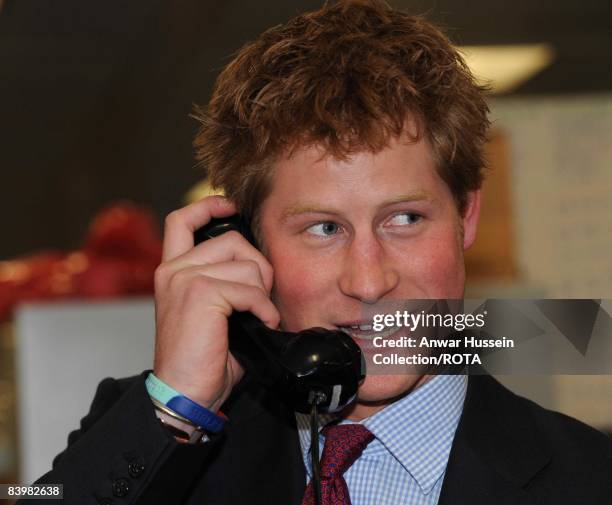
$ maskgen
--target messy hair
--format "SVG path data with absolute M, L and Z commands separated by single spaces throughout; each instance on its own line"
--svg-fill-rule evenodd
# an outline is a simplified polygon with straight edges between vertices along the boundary
M 299 147 L 315 144 L 322 146 L 327 154 L 342 160 L 357 152 L 378 152 L 387 146 L 390 140 L 406 133 L 405 122 L 413 120 L 418 126 L 414 141 L 424 136 L 429 143 L 439 174 L 450 188 L 460 213 L 464 214 L 468 191 L 479 188 L 483 178 L 483 149 L 489 124 L 483 87 L 477 84 L 458 51 L 441 31 L 422 17 L 393 10 L 382 0 L 350 0 L 326 3 L 319 10 L 300 15 L 284 24 L 271 28 L 243 47 L 219 75 L 207 108 L 195 110 L 201 126 L 194 143 L 198 160 L 204 165 L 213 187 L 221 188 L 243 214 L 256 220 L 258 207 L 270 193 L 273 160 Z

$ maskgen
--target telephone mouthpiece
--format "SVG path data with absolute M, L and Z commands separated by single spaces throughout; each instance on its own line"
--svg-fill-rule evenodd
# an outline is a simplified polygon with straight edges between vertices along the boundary
M 278 390 L 283 398 L 292 404 L 294 409 L 300 412 L 309 413 L 312 403 L 316 401 L 319 411 L 330 413 L 340 411 L 355 399 L 360 384 L 365 377 L 365 362 L 359 346 L 343 331 L 312 328 L 296 333 L 272 330 L 265 325 L 249 312 L 239 312 L 232 315 L 230 319 L 229 343 L 231 352 L 262 385 Z

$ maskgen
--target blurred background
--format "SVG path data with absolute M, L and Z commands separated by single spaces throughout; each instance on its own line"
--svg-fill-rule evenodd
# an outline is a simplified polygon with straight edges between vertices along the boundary
M 105 376 L 130 375 L 150 367 L 153 342 L 152 273 L 159 259 L 161 224 L 166 214 L 206 191 L 205 173 L 195 165 L 191 143 L 198 124 L 190 116 L 194 104 L 206 104 L 216 75 L 241 45 L 270 27 L 321 5 L 320 1 L 261 0 L 254 2 L 183 0 L 173 2 L 156 0 L 108 1 L 95 5 L 74 0 L 0 0 L 0 277 L 0 482 L 28 482 L 51 467 L 50 456 L 64 449 L 67 431 L 76 428 L 92 397 L 97 383 Z M 485 186 L 483 217 L 477 243 L 468 256 L 468 297 L 531 298 L 612 298 L 612 4 L 606 0 L 507 1 L 391 1 L 392 6 L 423 15 L 442 25 L 463 52 L 475 75 L 491 85 L 491 114 L 494 124 L 488 149 L 491 171 Z M 501 377 L 515 390 L 549 407 L 565 412 L 612 433 L 612 376 L 607 376 Z

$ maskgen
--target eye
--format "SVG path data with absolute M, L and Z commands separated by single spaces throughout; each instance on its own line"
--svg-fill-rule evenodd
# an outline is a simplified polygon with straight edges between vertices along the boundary
M 390 220 L 390 224 L 394 226 L 398 226 L 413 225 L 419 222 L 423 218 L 420 214 L 409 212 L 405 212 L 407 213 L 402 213 L 394 215 Z
M 308 232 L 318 236 L 327 237 L 336 234 L 340 230 L 340 226 L 337 223 L 329 221 L 317 223 L 307 228 Z

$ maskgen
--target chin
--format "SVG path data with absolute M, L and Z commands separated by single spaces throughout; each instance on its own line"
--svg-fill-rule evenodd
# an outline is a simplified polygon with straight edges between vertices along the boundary
M 376 405 L 383 405 L 392 402 L 413 390 L 416 385 L 423 382 L 424 375 L 411 375 L 405 374 L 403 375 L 371 375 L 367 376 L 363 384 L 359 387 L 357 399 L 357 403 Z

